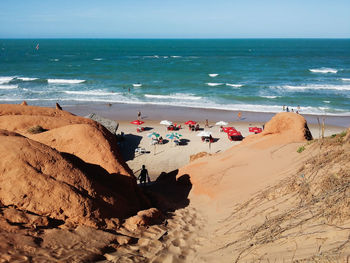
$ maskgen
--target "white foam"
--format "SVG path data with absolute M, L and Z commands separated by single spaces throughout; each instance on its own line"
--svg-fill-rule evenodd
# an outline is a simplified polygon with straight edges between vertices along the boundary
M 105 59 L 101 58 L 94 58 L 93 60 L 97 61 L 101 61 Z
M 322 102 L 329 104 L 330 102 L 331 101 L 326 101 L 326 100 Z
M 171 58 L 181 58 L 183 56 L 173 56 L 175 55 L 171 56 Z
M 5 90 L 15 89 L 18 88 L 18 85 L 0 85 L 0 89 Z
M 165 95 L 157 95 L 147 94 L 143 95 L 147 98 L 165 99 L 178 100 L 200 100 L 201 98 L 201 97 L 189 95 L 190 94 L 176 93 L 175 94 Z
M 5 76 L 7 77 L 0 77 L 0 84 L 4 84 L 8 83 L 16 77 Z
M 334 74 L 338 72 L 338 70 L 336 69 L 331 68 L 327 68 L 321 67 L 323 68 L 314 69 L 310 69 L 308 70 L 314 73 L 321 73 L 323 74 L 332 73 Z
M 244 86 L 241 84 L 234 84 L 226 83 L 226 86 L 229 86 L 238 88 Z
M 270 99 L 274 99 L 278 97 L 279 96 L 261 96 L 261 97 Z
M 71 79 L 48 79 L 48 83 L 57 84 L 77 84 L 85 82 L 85 80 Z
M 312 85 L 298 86 L 287 85 L 283 86 L 275 86 L 271 88 L 275 88 L 282 89 L 287 90 L 285 89 L 294 90 L 346 90 L 344 91 L 350 90 L 350 85 Z
M 136 83 L 131 85 L 133 85 L 133 87 L 142 87 L 142 84 L 140 83 Z
M 119 94 L 121 93 L 106 92 L 101 90 L 89 90 L 87 91 L 62 91 L 67 94 L 84 95 L 88 95 L 103 96 L 107 96 Z
M 224 83 L 205 83 L 209 86 L 217 86 L 224 85 Z
M 17 79 L 24 81 L 33 81 L 39 79 L 37 78 L 22 77 L 17 77 Z
M 58 59 L 50 59 L 50 61 L 55 61 L 56 62 L 60 60 Z
M 350 78 L 343 78 L 340 80 L 345 81 L 350 81 Z
M 207 75 L 211 76 L 209 77 L 216 77 L 220 74 L 212 73 Z

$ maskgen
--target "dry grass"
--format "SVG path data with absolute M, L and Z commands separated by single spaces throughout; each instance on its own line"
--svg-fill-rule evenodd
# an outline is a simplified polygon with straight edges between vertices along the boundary
M 262 191 L 246 202 L 236 207 L 230 217 L 224 220 L 236 223 L 225 234 L 241 233 L 238 238 L 227 243 L 223 248 L 232 248 L 236 257 L 233 262 L 243 261 L 262 250 L 270 245 L 294 240 L 296 246 L 291 262 L 336 262 L 344 259 L 344 251 L 350 251 L 350 227 L 343 227 L 350 224 L 350 146 L 346 141 L 346 134 L 341 134 L 317 141 L 311 145 L 306 145 L 305 150 L 314 155 L 308 159 L 294 176 L 285 179 L 279 183 Z M 320 245 L 315 243 L 315 254 L 306 256 L 295 256 L 299 249 L 298 244 L 304 237 L 306 241 L 310 237 L 317 239 L 332 233 L 332 231 L 346 231 L 348 238 L 335 244 L 326 241 Z M 259 224 L 249 225 L 249 220 L 256 221 L 257 216 L 261 219 Z

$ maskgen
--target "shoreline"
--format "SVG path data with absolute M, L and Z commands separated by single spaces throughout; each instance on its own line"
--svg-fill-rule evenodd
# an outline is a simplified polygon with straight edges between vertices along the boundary
M 176 122 L 186 121 L 190 119 L 203 122 L 207 119 L 211 122 L 216 122 L 221 120 L 229 122 L 248 123 L 260 123 L 261 125 L 270 120 L 276 113 L 261 112 L 241 111 L 242 116 L 239 120 L 237 115 L 239 111 L 187 107 L 168 105 L 169 106 L 148 104 L 128 104 L 118 103 L 108 104 L 104 103 L 98 104 L 92 103 L 88 104 L 66 105 L 62 104 L 63 109 L 80 116 L 85 116 L 91 113 L 95 113 L 105 117 L 113 119 L 117 121 L 125 121 L 137 119 L 137 112 L 140 111 L 144 120 L 157 120 L 168 119 Z M 318 124 L 318 118 L 321 123 L 324 118 L 325 120 L 325 125 L 346 128 L 350 127 L 350 116 L 317 115 L 304 114 L 300 114 L 306 119 L 308 124 Z

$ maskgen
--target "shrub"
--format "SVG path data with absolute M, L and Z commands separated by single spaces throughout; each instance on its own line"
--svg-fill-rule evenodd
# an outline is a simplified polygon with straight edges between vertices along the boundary
M 300 153 L 304 151 L 306 149 L 304 148 L 306 147 L 302 146 L 298 148 L 297 152 Z
M 42 127 L 38 125 L 36 126 L 34 126 L 28 129 L 27 132 L 31 133 L 32 134 L 36 134 L 41 133 L 47 131 L 47 130 Z

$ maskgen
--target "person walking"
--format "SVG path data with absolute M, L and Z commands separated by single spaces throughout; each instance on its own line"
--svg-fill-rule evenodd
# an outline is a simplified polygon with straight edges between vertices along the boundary
M 147 183 L 151 182 L 148 172 L 148 171 L 145 167 L 145 165 L 142 165 L 142 168 L 139 176 L 138 179 L 139 180 L 141 185 L 146 185 L 146 180 L 149 182 Z
M 141 118 L 141 113 L 142 112 L 138 111 L 137 116 L 138 120 L 142 119 Z

